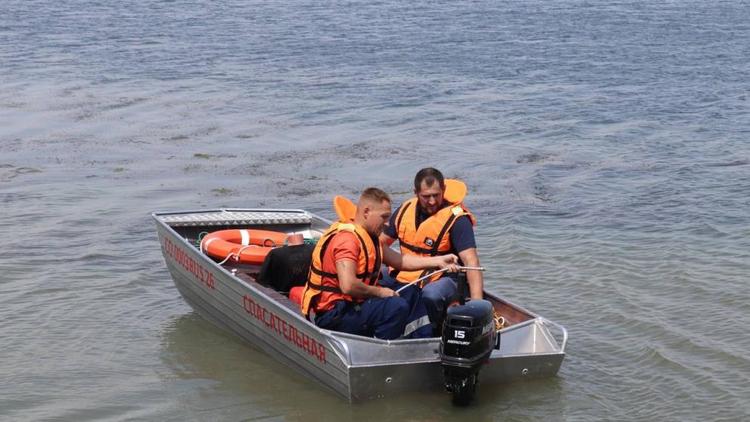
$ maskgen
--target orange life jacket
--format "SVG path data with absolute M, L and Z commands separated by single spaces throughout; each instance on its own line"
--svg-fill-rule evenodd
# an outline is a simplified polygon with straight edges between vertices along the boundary
M 457 218 L 465 215 L 470 218 L 472 225 L 476 224 L 475 218 L 465 206 L 460 202 L 443 208 L 433 215 L 424 220 L 417 228 L 416 223 L 416 213 L 419 199 L 415 197 L 407 201 L 399 208 L 395 219 L 397 236 L 399 241 L 401 254 L 406 255 L 431 256 L 444 255 L 450 253 L 452 246 L 450 240 L 449 232 Z M 429 270 L 419 270 L 415 271 L 397 271 L 395 276 L 398 281 L 405 283 L 411 282 L 427 274 Z M 443 275 L 439 272 L 424 282 L 433 282 Z
M 322 266 L 323 258 L 333 237 L 341 231 L 353 232 L 356 236 L 360 243 L 360 252 L 357 265 L 357 279 L 369 285 L 375 285 L 380 275 L 380 269 L 382 262 L 382 248 L 380 242 L 372 237 L 363 227 L 353 223 L 335 222 L 322 236 L 317 243 L 312 255 L 312 262 L 306 286 L 302 296 L 302 303 L 301 310 L 304 315 L 308 315 L 310 310 L 323 311 L 330 309 L 334 301 L 343 300 L 360 302 L 365 299 L 355 298 L 345 294 L 340 289 L 337 273 L 324 272 Z

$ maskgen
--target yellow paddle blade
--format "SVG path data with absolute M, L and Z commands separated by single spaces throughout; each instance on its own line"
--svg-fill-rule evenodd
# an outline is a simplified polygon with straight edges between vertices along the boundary
M 454 204 L 462 202 L 467 194 L 467 187 L 465 183 L 459 180 L 455 179 L 445 179 L 445 184 L 444 199 L 449 202 Z
M 356 205 L 352 201 L 345 197 L 338 195 L 333 198 L 333 207 L 338 217 L 340 222 L 346 222 L 353 221 L 356 213 Z

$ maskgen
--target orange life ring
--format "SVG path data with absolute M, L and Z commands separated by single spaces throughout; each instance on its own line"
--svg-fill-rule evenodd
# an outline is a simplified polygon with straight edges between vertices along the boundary
M 266 230 L 246 229 L 228 229 L 210 233 L 201 240 L 200 249 L 213 258 L 224 260 L 232 259 L 237 263 L 260 265 L 271 250 L 275 247 L 284 245 L 287 238 L 287 233 Z

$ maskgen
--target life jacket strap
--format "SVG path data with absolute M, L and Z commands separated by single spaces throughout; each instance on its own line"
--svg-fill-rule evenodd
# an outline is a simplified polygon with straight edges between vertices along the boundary
M 329 292 L 334 293 L 339 293 L 343 294 L 343 293 L 340 289 L 336 287 L 330 286 L 319 285 L 311 283 L 308 280 L 307 287 L 314 290 Z
M 315 274 L 323 277 L 327 277 L 335 279 L 339 279 L 337 273 L 332 273 L 323 271 L 311 266 L 311 271 Z M 355 277 L 362 280 L 372 276 L 374 273 L 370 272 L 366 272 L 364 273 L 356 274 Z
M 419 254 L 428 255 L 432 254 L 433 250 L 434 249 L 430 249 L 424 248 L 407 243 L 403 241 L 399 240 L 399 245 L 411 251 Z

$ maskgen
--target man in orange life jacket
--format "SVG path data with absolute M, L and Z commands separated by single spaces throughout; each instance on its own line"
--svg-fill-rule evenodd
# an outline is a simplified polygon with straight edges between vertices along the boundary
M 341 221 L 333 224 L 319 240 L 313 253 L 311 268 L 302 301 L 302 311 L 306 316 L 314 309 L 316 325 L 322 328 L 385 339 L 395 339 L 401 336 L 415 306 L 393 290 L 378 285 L 382 263 L 404 270 L 419 270 L 427 268 L 446 268 L 455 270 L 458 259 L 455 255 L 429 257 L 403 256 L 389 248 L 383 248 L 378 238 L 391 214 L 391 201 L 387 194 L 378 188 L 368 188 L 361 194 L 353 222 Z M 412 295 L 416 301 L 419 296 Z
M 398 238 L 402 255 L 437 256 L 448 254 L 457 254 L 463 266 L 480 267 L 473 229 L 475 222 L 474 216 L 460 203 L 465 192 L 453 203 L 445 199 L 446 183 L 441 172 L 433 168 L 424 168 L 417 173 L 414 182 L 414 190 L 416 197 L 403 203 L 393 215 L 380 240 L 389 246 Z M 455 280 L 444 275 L 438 274 L 427 279 L 422 291 L 422 299 L 435 329 L 439 330 L 446 307 L 457 294 L 457 284 Z M 382 283 L 398 289 L 400 283 L 409 283 L 427 274 L 427 272 L 407 272 L 394 269 L 389 275 L 399 283 L 386 279 Z M 471 299 L 479 299 L 483 298 L 483 277 L 481 271 L 469 270 L 467 276 Z

